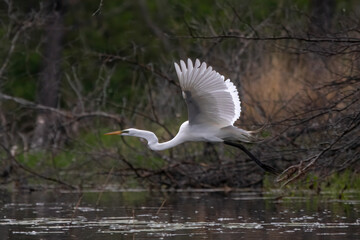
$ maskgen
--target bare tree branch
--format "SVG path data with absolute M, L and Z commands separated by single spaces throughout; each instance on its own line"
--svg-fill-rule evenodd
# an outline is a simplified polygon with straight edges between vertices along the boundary
M 0 94 L 0 99 L 8 100 L 13 101 L 25 107 L 39 110 L 50 111 L 48 112 L 53 112 L 62 116 L 68 118 L 75 120 L 79 120 L 84 118 L 95 117 L 101 117 L 108 118 L 114 120 L 119 123 L 122 123 L 123 121 L 122 117 L 104 112 L 99 111 L 89 112 L 85 112 L 78 114 L 73 113 L 68 111 L 61 110 L 59 109 L 46 106 L 39 104 L 20 98 L 11 96 L 1 93 Z
M 39 173 L 27 167 L 18 161 L 4 145 L 0 143 L 0 145 L 7 153 L 8 157 L 12 159 L 12 160 L 16 165 L 17 166 L 30 174 L 48 181 L 54 182 L 65 186 L 71 189 L 76 190 L 77 188 L 68 183 L 65 182 L 61 180 L 46 176 Z
M 108 54 L 102 53 L 92 53 L 94 54 L 101 58 L 105 58 L 103 59 L 107 62 L 111 62 L 115 60 L 118 60 L 142 68 L 147 71 L 151 72 L 160 77 L 166 80 L 170 83 L 178 87 L 180 87 L 178 82 L 173 79 L 170 78 L 162 73 L 162 72 L 155 70 L 147 65 L 134 61 L 129 60 L 127 57 L 123 57 L 121 56 Z
M 314 37 L 294 36 L 296 35 L 288 36 L 289 35 L 283 36 L 272 37 L 266 36 L 254 36 L 256 37 L 239 35 L 228 33 L 230 34 L 223 34 L 211 36 L 197 35 L 193 34 L 192 30 L 191 32 L 190 30 L 190 36 L 176 36 L 176 38 L 186 38 L 203 39 L 207 40 L 216 39 L 238 39 L 246 41 L 273 41 L 288 40 L 292 40 L 304 42 L 321 43 L 321 42 L 330 43 L 349 43 L 360 44 L 360 38 L 352 37 Z

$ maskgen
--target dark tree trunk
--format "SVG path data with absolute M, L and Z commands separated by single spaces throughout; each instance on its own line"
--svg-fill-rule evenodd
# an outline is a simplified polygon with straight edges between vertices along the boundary
M 315 35 L 323 35 L 330 31 L 332 26 L 332 21 L 336 5 L 336 4 L 335 0 L 313 0 L 311 6 L 312 13 L 311 11 L 310 33 L 311 33 Z
M 63 21 L 64 6 L 62 0 L 53 0 L 47 2 L 47 22 L 45 26 L 45 35 L 46 41 L 43 53 L 43 69 L 40 75 L 37 97 L 38 97 L 38 102 L 43 105 L 56 108 L 58 105 L 60 83 L 61 81 L 61 72 L 62 40 L 64 32 Z M 48 112 L 39 112 L 36 121 L 36 126 L 33 137 L 32 146 L 37 148 L 46 147 L 53 143 L 56 137 L 56 126 L 57 119 L 56 115 Z

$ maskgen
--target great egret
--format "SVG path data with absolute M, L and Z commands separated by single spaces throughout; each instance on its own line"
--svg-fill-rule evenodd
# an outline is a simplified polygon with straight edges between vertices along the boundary
M 207 67 L 205 62 L 201 63 L 197 58 L 195 64 L 188 58 L 187 64 L 181 60 L 179 65 L 175 63 L 175 67 L 182 91 L 182 95 L 187 105 L 188 111 L 188 120 L 181 125 L 179 131 L 175 137 L 168 142 L 159 143 L 156 135 L 152 131 L 141 130 L 133 128 L 107 133 L 104 135 L 111 135 L 132 136 L 142 138 L 147 140 L 148 146 L 151 150 L 159 151 L 174 147 L 182 143 L 190 141 L 221 142 L 241 149 L 253 160 L 261 167 L 265 170 L 273 173 L 277 173 L 276 169 L 264 164 L 249 152 L 244 146 L 239 143 L 233 141 L 252 142 L 256 140 L 251 131 L 247 131 L 234 126 L 234 122 L 240 117 L 241 107 L 237 89 L 229 79 L 225 80 L 224 76 L 213 70 L 211 66 Z

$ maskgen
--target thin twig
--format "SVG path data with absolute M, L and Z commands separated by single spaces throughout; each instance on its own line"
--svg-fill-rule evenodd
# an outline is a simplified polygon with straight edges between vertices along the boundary
M 166 198 L 165 198 L 162 203 L 160 207 L 158 209 L 156 213 L 156 215 L 158 215 L 163 207 L 167 200 Z
M 96 16 L 100 14 L 101 14 L 101 10 L 103 5 L 103 0 L 100 0 L 99 5 L 97 9 L 92 15 L 92 16 Z
M 15 49 L 15 46 L 18 39 L 21 33 L 26 29 L 32 25 L 31 23 L 26 23 L 17 31 L 11 41 L 10 46 L 8 49 L 8 52 L 0 69 L 0 79 L 1 79 L 4 72 L 9 63 L 11 57 Z
M 85 112 L 80 114 L 76 114 L 71 112 L 39 104 L 26 100 L 22 98 L 15 97 L 0 93 L 0 99 L 8 100 L 13 101 L 25 107 L 41 110 L 53 112 L 65 117 L 72 119 L 76 121 L 80 120 L 84 118 L 95 117 L 100 117 L 109 118 L 121 123 L 122 122 L 123 122 L 121 117 L 117 115 L 111 114 L 105 112 L 99 111 L 89 112 Z
M 49 181 L 51 181 L 65 186 L 69 188 L 74 190 L 77 189 L 77 188 L 61 180 L 46 176 L 43 175 L 27 167 L 21 163 L 11 154 L 10 150 L 6 148 L 3 144 L 0 143 L 0 145 L 7 153 L 10 159 L 19 167 L 25 171 L 33 175 L 46 180 Z
M 360 111 L 350 124 L 348 128 L 330 144 L 330 145 L 315 156 L 308 159 L 309 163 L 303 167 L 303 162 L 300 162 L 299 164 L 291 166 L 282 173 L 277 180 L 277 182 L 281 182 L 287 179 L 287 181 L 281 185 L 283 187 L 294 181 L 298 179 L 310 170 L 311 167 L 313 167 L 317 160 L 334 147 L 343 137 L 356 128 L 360 125 L 359 117 L 360 115 Z M 353 126 L 351 125 L 354 124 Z
M 81 95 L 80 91 L 75 85 L 72 81 L 70 77 L 66 72 L 65 75 L 65 76 L 70 86 L 73 90 L 77 96 L 80 106 L 81 112 L 84 112 L 84 102 L 82 98 L 82 93 Z M 74 71 L 73 75 L 74 73 L 74 78 L 76 78 L 76 74 Z
M 83 193 L 82 192 L 74 208 L 74 211 L 71 217 L 71 222 L 75 216 L 76 212 L 77 212 L 78 208 L 80 205 L 83 197 Z
M 96 52 L 92 54 L 94 54 L 102 58 L 105 58 L 106 60 L 107 61 L 112 62 L 110 61 L 117 60 L 122 61 L 127 63 L 133 65 L 140 67 L 148 71 L 153 73 L 158 76 L 166 80 L 170 83 L 178 87 L 180 87 L 178 83 L 174 80 L 170 78 L 161 72 L 154 69 L 144 64 L 134 61 L 129 60 L 127 57 L 120 56 L 118 55 L 114 55 L 102 53 L 96 53 Z
M 114 167 L 112 167 L 108 174 L 104 184 L 99 194 L 98 198 L 96 202 L 96 206 L 98 206 L 103 193 L 106 186 L 111 176 L 114 169 Z
M 268 36 L 260 37 L 259 36 L 253 37 L 245 36 L 241 35 L 227 34 L 213 35 L 215 36 L 194 35 L 191 30 L 190 32 L 190 36 L 177 36 L 177 38 L 185 38 L 206 39 L 239 39 L 249 41 L 271 41 L 288 40 L 292 40 L 306 42 L 317 43 L 321 42 L 338 43 L 355 43 L 359 44 L 360 42 L 360 38 L 354 38 L 356 37 L 351 38 L 337 37 L 309 37 L 293 36 L 285 35 L 287 36 L 269 37 Z

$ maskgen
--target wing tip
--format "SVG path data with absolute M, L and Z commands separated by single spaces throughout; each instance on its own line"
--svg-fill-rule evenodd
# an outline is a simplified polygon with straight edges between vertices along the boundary
M 174 65 L 178 78 L 180 82 L 181 79 L 181 73 L 182 73 L 179 65 L 175 62 L 174 61 Z
M 234 116 L 232 120 L 232 124 L 235 123 L 236 120 L 239 119 L 239 118 L 241 114 L 241 103 L 238 91 L 235 85 L 229 80 L 231 79 L 227 79 L 225 82 L 225 83 L 232 98 L 234 105 Z
M 195 64 L 195 68 L 199 68 L 201 64 L 200 60 L 197 58 L 196 57 Z

